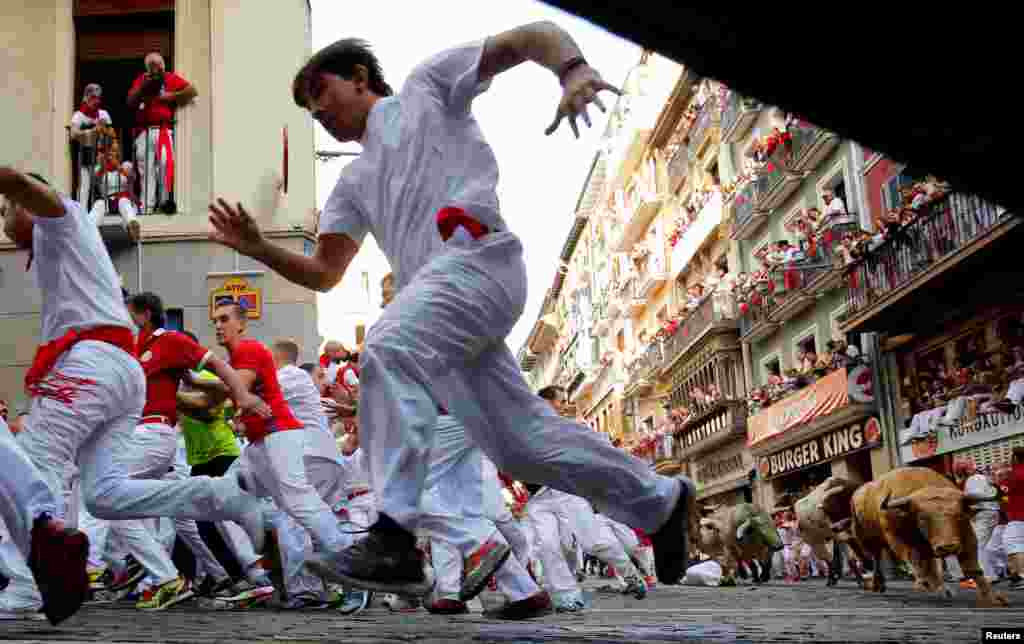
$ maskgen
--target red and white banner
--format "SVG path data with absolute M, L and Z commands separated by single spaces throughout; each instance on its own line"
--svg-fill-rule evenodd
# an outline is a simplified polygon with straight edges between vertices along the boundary
M 748 445 L 753 446 L 767 439 L 826 415 L 849 404 L 850 398 L 846 371 L 841 369 L 823 377 L 813 384 L 773 404 L 748 420 Z

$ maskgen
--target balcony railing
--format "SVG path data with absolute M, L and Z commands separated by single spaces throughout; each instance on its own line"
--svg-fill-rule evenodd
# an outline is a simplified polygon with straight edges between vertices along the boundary
M 696 159 L 702 153 L 705 141 L 712 132 L 712 128 L 718 126 L 719 122 L 719 118 L 718 101 L 716 97 L 711 97 L 705 103 L 691 131 L 688 145 L 690 159 Z
M 681 355 L 690 349 L 698 341 L 706 335 L 709 329 L 714 327 L 727 328 L 737 328 L 738 322 L 735 318 L 729 317 L 712 295 L 706 298 L 689 316 L 679 327 L 676 331 L 664 344 L 664 366 L 670 365 Z
M 847 319 L 867 309 L 930 270 L 938 263 L 955 255 L 1006 219 L 998 207 L 976 196 L 956 193 L 927 206 L 927 211 L 884 242 L 860 261 L 847 269 L 849 280 Z
M 755 121 L 763 105 L 755 99 L 746 98 L 734 91 L 730 91 L 722 117 L 721 126 L 723 142 L 736 142 L 744 136 Z
M 680 458 L 686 458 L 707 450 L 746 434 L 747 428 L 747 406 L 745 400 L 723 400 L 713 405 L 687 423 L 677 435 Z
M 680 143 L 675 148 L 669 160 L 667 169 L 670 182 L 670 187 L 672 191 L 678 190 L 686 178 L 689 170 L 689 157 L 687 147 Z
M 792 138 L 791 152 L 788 161 L 789 168 L 795 172 L 806 172 L 813 171 L 839 144 L 839 137 L 831 132 L 817 127 L 806 121 L 800 120 L 789 128 Z
M 735 194 L 733 202 L 734 219 L 732 237 L 737 240 L 747 239 L 755 230 L 756 226 L 755 218 L 763 219 L 763 215 L 755 209 L 755 188 L 753 182 L 749 182 Z
M 656 341 L 651 343 L 629 367 L 627 371 L 629 384 L 631 386 L 635 386 L 648 379 L 662 365 L 662 343 Z

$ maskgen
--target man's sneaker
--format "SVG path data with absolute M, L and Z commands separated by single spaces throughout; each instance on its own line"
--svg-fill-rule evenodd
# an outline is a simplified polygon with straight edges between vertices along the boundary
M 89 545 L 88 537 L 82 532 L 66 528 L 63 522 L 44 514 L 34 521 L 31 533 L 31 543 L 28 564 L 43 600 L 43 612 L 52 625 L 56 625 L 76 613 L 89 594 L 89 580 L 86 570 Z
M 554 605 L 555 612 L 560 614 L 565 613 L 577 613 L 581 612 L 586 608 L 583 602 L 579 600 L 571 600 L 564 602 L 556 602 Z
M 108 587 L 107 580 L 111 578 L 107 568 L 87 568 L 87 573 L 89 581 L 89 587 L 91 591 L 106 590 Z
M 166 582 L 146 592 L 140 601 L 135 604 L 137 609 L 147 611 L 160 611 L 192 598 L 194 594 L 188 582 L 184 578 L 179 578 Z
M 652 575 L 644 576 L 644 581 L 647 586 L 648 590 L 655 590 L 657 582 L 656 578 Z
M 962 589 L 977 590 L 977 585 L 974 579 L 966 578 L 960 581 L 959 586 Z
M 505 562 L 511 554 L 511 550 L 508 544 L 493 537 L 478 548 L 465 560 L 463 577 L 458 600 L 465 603 L 480 594 L 497 571 Z
M 513 620 L 524 620 L 549 615 L 554 611 L 552 601 L 548 593 L 542 591 L 519 601 L 507 603 L 499 609 L 484 612 L 484 616 L 492 619 Z
M 466 603 L 461 601 L 449 599 L 438 599 L 426 605 L 427 611 L 432 614 L 443 615 L 452 615 L 469 614 L 469 609 Z
M 383 603 L 391 612 L 400 612 L 407 613 L 416 611 L 421 607 L 421 602 L 418 598 L 410 597 L 404 597 L 394 594 L 389 594 L 384 598 Z
M 586 574 L 581 570 L 582 571 L 577 571 L 576 576 L 577 583 L 581 584 L 585 582 L 586 580 Z
M 307 611 L 324 610 L 330 607 L 328 602 L 318 595 L 313 593 L 301 593 L 285 601 L 281 606 L 281 610 L 300 611 Z
M 360 612 L 368 608 L 372 599 L 373 595 L 372 591 L 348 591 L 340 594 L 337 600 L 331 602 L 331 607 L 334 608 L 344 615 L 352 615 Z
M 195 587 L 194 591 L 195 597 L 206 598 L 212 598 L 232 588 L 236 584 L 229 576 L 219 580 L 213 579 L 212 575 L 207 575 L 200 584 Z
M 41 621 L 47 619 L 41 611 L 41 607 L 38 601 L 27 601 L 11 598 L 7 592 L 0 596 L 0 621 L 28 620 L 29 621 Z
M 410 596 L 423 596 L 432 589 L 434 582 L 433 571 L 425 563 L 423 554 L 415 548 L 415 538 L 384 515 L 380 515 L 380 519 L 370 530 L 367 537 L 338 553 L 314 553 L 305 564 L 316 574 L 333 582 L 360 589 L 397 593 Z
M 623 594 L 632 595 L 637 599 L 643 599 L 646 597 L 648 590 L 644 580 L 638 576 L 633 576 L 626 579 L 626 587 L 623 591 Z
M 1017 575 L 1009 577 L 1009 589 L 1014 590 L 1020 590 L 1024 589 L 1024 577 Z
M 650 535 L 654 549 L 656 573 L 658 578 L 662 583 L 675 584 L 681 579 L 685 571 L 685 565 L 688 560 L 688 551 L 690 539 L 699 536 L 699 514 L 696 504 L 696 489 L 692 481 L 684 477 L 679 477 L 680 493 L 675 508 L 666 523 L 656 532 Z
M 125 558 L 125 564 L 124 568 L 117 572 L 112 572 L 107 577 L 109 580 L 108 590 L 115 591 L 120 591 L 132 588 L 138 584 L 146 575 L 146 570 L 135 558 L 130 555 Z

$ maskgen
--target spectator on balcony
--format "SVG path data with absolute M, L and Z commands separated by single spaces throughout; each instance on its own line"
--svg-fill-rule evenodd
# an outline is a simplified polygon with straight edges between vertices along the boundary
M 832 225 L 840 223 L 848 223 L 848 215 L 845 203 L 841 198 L 837 197 L 832 189 L 827 189 L 822 192 L 822 199 L 825 205 L 825 210 L 823 214 L 824 222 Z
M 70 134 L 72 139 L 78 142 L 80 147 L 78 156 L 79 170 L 79 187 L 77 200 L 85 207 L 91 202 L 96 168 L 98 164 L 98 151 L 112 134 L 112 120 L 108 112 L 100 108 L 102 100 L 102 89 L 99 84 L 91 83 L 84 88 L 82 103 L 72 116 Z
M 693 312 L 698 308 L 703 301 L 703 286 L 700 284 L 695 284 L 689 287 L 685 310 L 688 312 Z
M 142 182 L 142 200 L 146 213 L 152 212 L 159 204 L 168 215 L 177 211 L 170 195 L 173 187 L 174 165 L 172 122 L 177 108 L 190 102 L 198 95 L 193 85 L 176 73 L 167 71 L 164 60 L 159 53 L 153 52 L 145 57 L 146 72 L 136 78 L 129 92 L 128 107 L 137 112 L 136 127 L 132 132 L 135 139 L 135 158 Z
M 101 164 L 95 174 L 98 186 L 98 193 L 94 195 L 96 199 L 93 204 L 90 213 L 98 226 L 102 224 L 103 218 L 109 213 L 119 213 L 123 226 L 134 242 L 140 239 L 140 227 L 137 217 L 137 201 L 132 193 L 132 181 L 134 177 L 134 165 L 128 161 L 122 162 L 119 142 L 115 139 L 110 146 L 109 150 L 101 159 Z

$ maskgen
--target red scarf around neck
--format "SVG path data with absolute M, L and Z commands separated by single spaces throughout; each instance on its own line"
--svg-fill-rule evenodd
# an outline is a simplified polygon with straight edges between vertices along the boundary
M 94 120 L 99 119 L 99 108 L 91 108 L 85 101 L 80 105 L 79 110 L 80 112 Z

